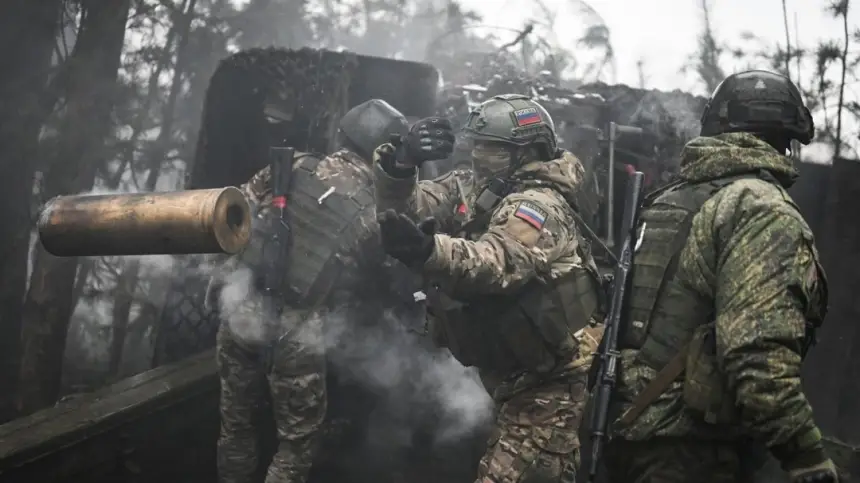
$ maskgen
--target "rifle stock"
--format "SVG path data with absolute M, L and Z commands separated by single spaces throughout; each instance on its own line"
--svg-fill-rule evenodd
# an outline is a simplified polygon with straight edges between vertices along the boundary
M 597 474 L 603 446 L 606 440 L 611 398 L 616 384 L 619 355 L 617 346 L 632 273 L 640 201 L 645 174 L 636 171 L 629 179 L 625 199 L 621 233 L 623 236 L 618 261 L 614 273 L 609 309 L 605 324 L 604 334 L 599 350 L 595 355 L 596 375 L 594 382 L 590 424 L 592 443 L 588 482 L 593 483 Z

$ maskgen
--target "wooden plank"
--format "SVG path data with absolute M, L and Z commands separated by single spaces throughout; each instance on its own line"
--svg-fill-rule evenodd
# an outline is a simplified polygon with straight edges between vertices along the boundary
M 123 425 L 129 424 L 150 412 L 167 407 L 204 392 L 210 392 L 216 398 L 218 383 L 214 349 L 172 365 L 158 368 L 127 379 L 94 393 L 9 423 L 0 427 L 0 472 L 5 467 L 19 464 Z

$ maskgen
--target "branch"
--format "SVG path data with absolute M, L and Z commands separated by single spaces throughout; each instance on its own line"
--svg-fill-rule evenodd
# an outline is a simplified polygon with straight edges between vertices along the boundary
M 850 38 L 849 34 L 848 19 L 849 0 L 842 0 L 833 7 L 837 13 L 842 16 L 843 22 L 844 45 L 840 60 L 841 64 L 841 77 L 839 91 L 839 97 L 837 111 L 837 121 L 834 154 L 834 158 L 839 158 L 842 150 L 842 110 L 844 103 L 844 95 L 848 63 L 847 59 L 848 55 Z
M 508 49 L 513 46 L 518 44 L 524 40 L 526 36 L 532 32 L 534 27 L 533 24 L 528 24 L 517 36 L 514 40 L 501 46 L 499 50 L 500 52 Z
M 788 18 L 787 13 L 786 0 L 782 0 L 784 27 L 786 45 L 785 68 L 785 72 L 787 77 L 791 79 L 790 65 L 791 53 L 791 44 L 789 30 Z

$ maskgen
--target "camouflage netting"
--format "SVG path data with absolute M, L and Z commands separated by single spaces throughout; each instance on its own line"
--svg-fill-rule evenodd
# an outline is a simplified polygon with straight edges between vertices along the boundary
M 273 104 L 281 111 L 293 117 L 287 140 L 288 144 L 301 150 L 324 153 L 329 151 L 339 118 L 348 108 L 348 90 L 358 62 L 354 55 L 311 49 L 291 50 L 268 48 L 240 52 L 223 60 L 211 79 L 207 92 L 195 158 L 188 187 L 193 189 L 223 186 L 243 182 L 267 163 L 268 142 L 263 107 L 264 103 Z

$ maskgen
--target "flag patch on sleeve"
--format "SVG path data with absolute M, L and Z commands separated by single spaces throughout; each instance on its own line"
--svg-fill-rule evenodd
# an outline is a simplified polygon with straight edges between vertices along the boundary
M 533 124 L 541 123 L 541 118 L 536 108 L 532 107 L 533 108 L 527 108 L 515 111 L 514 114 L 516 121 L 517 126 L 525 126 Z
M 546 219 L 545 213 L 534 205 L 527 202 L 522 202 L 518 207 L 514 214 L 514 216 L 526 222 L 538 230 L 542 229 Z

